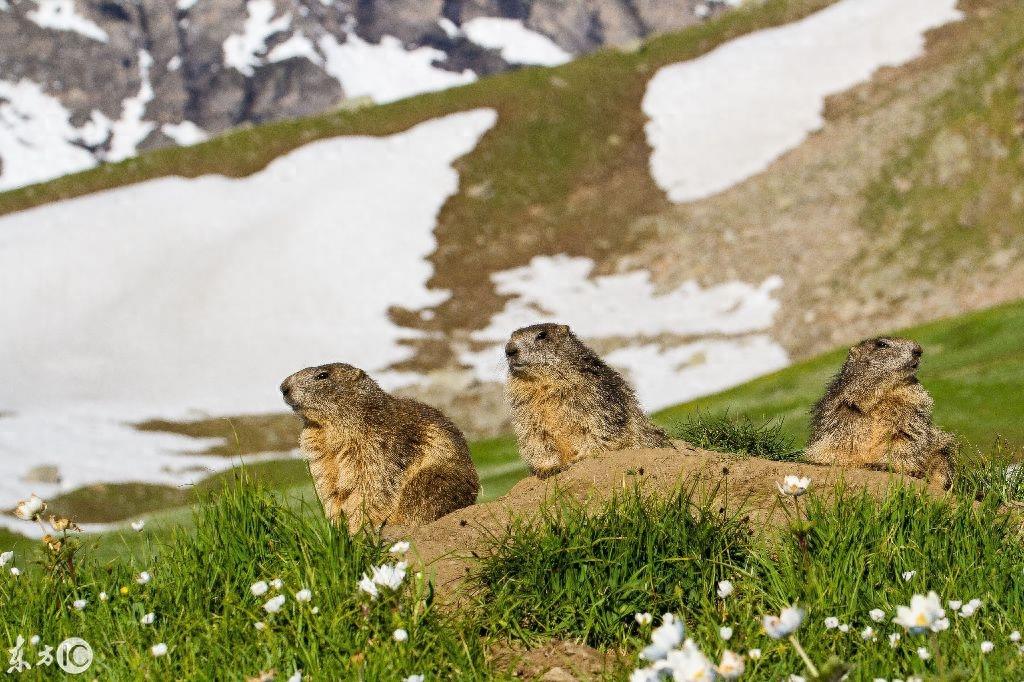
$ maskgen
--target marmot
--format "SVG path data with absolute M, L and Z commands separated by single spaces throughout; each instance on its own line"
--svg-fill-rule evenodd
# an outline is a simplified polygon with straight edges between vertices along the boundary
M 303 369 L 284 380 L 280 387 L 285 400 L 304 421 L 299 446 L 308 459 L 316 490 L 328 518 L 337 523 L 343 513 L 353 531 L 363 524 L 421 525 L 475 502 L 479 489 L 478 476 L 462 432 L 441 413 L 425 404 L 389 395 L 362 370 L 342 362 Z
M 633 390 L 623 378 L 574 335 L 565 324 L 539 324 L 515 330 L 505 348 L 509 372 L 506 392 L 521 455 L 536 476 L 543 478 L 563 470 L 573 461 L 603 451 L 648 447 L 671 447 L 671 442 L 665 432 L 653 425 L 641 409 Z
M 950 483 L 951 465 L 950 459 L 955 446 L 955 439 L 932 424 L 933 401 L 916 376 L 923 350 L 919 344 L 909 339 L 881 337 L 863 341 L 851 348 L 844 364 L 812 411 L 811 437 L 804 458 L 810 462 L 881 469 L 939 481 L 946 485 Z

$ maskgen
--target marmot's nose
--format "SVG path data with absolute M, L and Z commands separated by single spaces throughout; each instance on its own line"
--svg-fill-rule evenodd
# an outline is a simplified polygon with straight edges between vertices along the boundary
M 923 348 L 919 345 L 915 345 L 915 346 L 912 351 L 912 353 L 915 357 L 920 358 L 923 354 Z
M 287 380 L 280 385 L 280 390 L 283 395 L 283 397 L 287 399 L 290 396 L 291 388 Z
M 505 349 L 505 353 L 506 357 L 510 359 L 516 357 L 519 353 L 519 349 L 511 341 L 506 344 Z

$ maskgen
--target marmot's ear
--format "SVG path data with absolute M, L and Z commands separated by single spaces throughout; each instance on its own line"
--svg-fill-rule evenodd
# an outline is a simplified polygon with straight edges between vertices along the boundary
M 352 366 L 346 372 L 346 378 L 350 379 L 355 381 L 360 380 L 366 377 L 366 372 L 360 368 Z

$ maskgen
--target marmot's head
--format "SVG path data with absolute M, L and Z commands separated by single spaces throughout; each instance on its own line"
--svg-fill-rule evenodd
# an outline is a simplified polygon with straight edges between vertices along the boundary
M 845 365 L 859 378 L 869 378 L 875 381 L 892 380 L 900 381 L 914 379 L 924 350 L 917 342 L 907 339 L 892 337 L 879 337 L 860 342 L 851 348 Z
M 562 370 L 577 365 L 581 358 L 588 355 L 587 349 L 579 339 L 572 333 L 567 325 L 550 323 L 545 323 L 523 327 L 513 332 L 505 348 L 506 358 L 510 374 L 518 378 L 528 378 L 548 373 L 562 374 Z
M 300 370 L 285 379 L 280 387 L 285 402 L 302 417 L 307 427 L 316 427 L 328 424 L 353 425 L 365 422 L 366 415 L 384 403 L 388 397 L 378 384 L 361 369 L 344 363 L 333 363 Z

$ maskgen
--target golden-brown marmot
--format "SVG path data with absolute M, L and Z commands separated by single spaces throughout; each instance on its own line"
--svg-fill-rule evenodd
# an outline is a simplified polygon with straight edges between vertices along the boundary
M 880 337 L 863 341 L 851 348 L 844 364 L 812 411 L 811 435 L 804 459 L 815 463 L 883 469 L 939 481 L 948 486 L 951 471 L 951 456 L 955 447 L 955 439 L 932 424 L 933 400 L 919 382 L 916 375 L 923 351 L 920 345 L 909 339 Z
M 285 400 L 304 421 L 299 444 L 308 460 L 315 487 L 328 518 L 337 523 L 343 513 L 352 531 L 365 523 L 379 525 L 384 523 L 411 526 L 427 523 L 475 502 L 480 484 L 463 433 L 440 412 L 424 404 L 390 395 L 362 370 L 342 362 L 303 369 L 284 380 L 280 387 Z
M 538 324 L 515 330 L 505 348 L 509 374 L 506 391 L 521 455 L 536 476 L 544 478 L 562 470 L 578 459 L 604 451 L 646 447 L 672 447 L 666 432 L 653 425 L 641 409 L 633 390 L 620 374 L 606 364 L 571 332 L 568 326 L 560 324 Z

